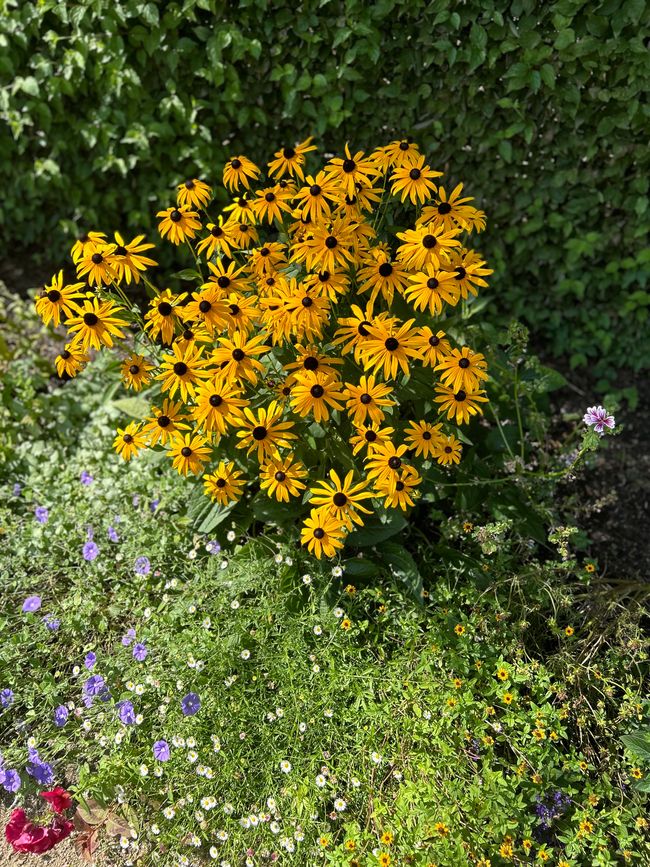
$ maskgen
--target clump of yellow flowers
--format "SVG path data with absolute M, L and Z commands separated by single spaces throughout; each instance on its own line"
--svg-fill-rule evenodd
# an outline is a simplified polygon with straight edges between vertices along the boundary
M 465 246 L 468 234 L 485 228 L 485 215 L 475 208 L 461 185 L 447 190 L 414 141 L 394 141 L 367 154 L 348 148 L 309 175 L 306 163 L 315 147 L 309 139 L 276 152 L 264 171 L 244 155 L 231 156 L 223 171 L 223 182 L 233 201 L 219 215 L 212 211 L 213 191 L 205 182 L 192 178 L 178 186 L 176 203 L 158 213 L 160 236 L 191 251 L 192 267 L 176 277 L 194 282 L 191 288 L 158 288 L 146 274 L 155 263 L 141 234 L 128 243 L 116 232 L 112 241 L 103 232 L 88 232 L 71 248 L 78 282 L 66 284 L 60 271 L 35 302 L 43 321 L 67 329 L 68 341 L 55 363 L 60 376 L 74 376 L 89 362 L 92 350 L 115 349 L 120 355 L 123 386 L 145 393 L 152 405 L 147 417 L 118 429 L 113 447 L 127 461 L 144 448 L 164 448 L 178 473 L 202 475 L 205 493 L 223 510 L 249 506 L 255 498 L 272 498 L 301 521 L 301 542 L 316 556 L 336 557 L 349 533 L 374 511 L 412 508 L 433 463 L 451 465 L 460 462 L 462 449 L 457 427 L 483 411 L 486 358 L 467 346 L 455 346 L 443 328 L 447 311 L 476 294 L 491 272 L 479 254 Z M 132 289 L 148 300 L 138 305 Z

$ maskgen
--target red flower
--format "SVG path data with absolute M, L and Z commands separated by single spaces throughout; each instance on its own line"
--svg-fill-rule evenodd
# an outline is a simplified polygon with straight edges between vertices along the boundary
M 16 851 L 40 854 L 50 850 L 69 835 L 74 828 L 73 823 L 58 816 L 55 817 L 49 826 L 39 826 L 28 820 L 24 810 L 19 808 L 14 810 L 5 829 L 5 836 L 7 840 Z
M 40 796 L 44 798 L 51 806 L 55 813 L 61 813 L 68 809 L 72 806 L 72 800 L 70 795 L 66 790 L 61 787 L 57 787 L 52 790 L 41 792 Z

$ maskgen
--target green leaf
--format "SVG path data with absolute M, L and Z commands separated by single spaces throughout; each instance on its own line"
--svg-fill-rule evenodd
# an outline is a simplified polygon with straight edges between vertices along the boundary
M 373 515 L 368 517 L 363 526 L 350 533 L 347 540 L 348 544 L 353 547 L 363 547 L 375 545 L 395 535 L 407 526 L 407 519 L 403 514 L 394 510 L 388 511 L 379 508 Z
M 573 44 L 575 41 L 575 34 L 574 29 L 568 28 L 561 31 L 555 39 L 554 46 L 557 50 L 562 50 Z
M 650 730 L 639 730 L 639 731 L 626 735 L 621 736 L 621 740 L 626 747 L 634 757 L 643 762 L 650 762 Z
M 136 419 L 143 419 L 150 414 L 150 404 L 142 397 L 127 397 L 112 401 L 112 406 L 121 412 Z

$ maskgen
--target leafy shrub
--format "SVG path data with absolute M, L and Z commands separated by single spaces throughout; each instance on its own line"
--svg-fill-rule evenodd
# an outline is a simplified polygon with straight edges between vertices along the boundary
M 233 153 L 244 149 L 259 161 L 272 141 L 287 145 L 313 131 L 327 150 L 346 138 L 366 150 L 375 140 L 414 133 L 442 170 L 452 165 L 455 179 L 466 179 L 493 219 L 486 239 L 496 272 L 495 295 L 501 309 L 526 318 L 549 354 L 568 354 L 574 366 L 591 366 L 606 380 L 622 365 L 639 369 L 649 362 L 641 337 L 648 320 L 648 233 L 646 121 L 644 104 L 647 10 L 642 0 L 556 0 L 542 5 L 531 0 L 454 3 L 449 0 L 407 0 L 307 2 L 296 17 L 295 6 L 258 0 L 233 5 L 217 0 L 184 0 L 163 5 L 133 0 L 64 4 L 54 1 L 3 0 L 0 21 L 0 119 L 0 160 L 3 194 L 0 224 L 8 255 L 28 243 L 51 261 L 53 246 L 91 226 L 151 227 L 152 204 L 186 176 L 209 175 Z

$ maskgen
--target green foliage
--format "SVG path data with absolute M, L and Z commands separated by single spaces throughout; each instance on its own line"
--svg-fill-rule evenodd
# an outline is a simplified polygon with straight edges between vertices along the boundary
M 484 242 L 496 270 L 492 284 L 501 308 L 526 319 L 549 352 L 566 354 L 574 367 L 594 366 L 605 381 L 616 366 L 644 367 L 650 359 L 641 338 L 648 324 L 648 234 L 647 111 L 643 97 L 647 87 L 646 4 L 640 0 L 558 0 L 543 4 L 528 0 L 455 3 L 451 0 L 309 1 L 299 5 L 255 0 L 233 4 L 220 0 L 179 0 L 161 5 L 137 0 L 93 0 L 89 2 L 2 0 L 0 22 L 0 174 L 3 192 L 0 226 L 8 255 L 27 244 L 48 257 L 81 229 L 153 226 L 153 214 L 174 184 L 193 174 L 210 177 L 233 151 L 243 151 L 255 159 L 266 158 L 269 142 L 286 143 L 313 133 L 325 150 L 347 138 L 361 147 L 411 133 L 440 169 L 463 181 L 491 216 Z

